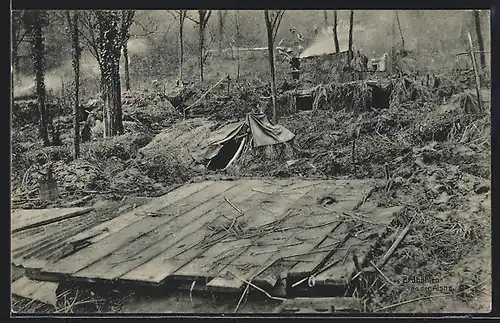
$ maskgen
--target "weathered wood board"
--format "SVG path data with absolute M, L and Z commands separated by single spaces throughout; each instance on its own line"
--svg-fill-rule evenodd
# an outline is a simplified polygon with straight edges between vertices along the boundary
M 11 230 L 13 233 L 19 231 L 41 226 L 73 217 L 83 215 L 93 210 L 90 208 L 74 207 L 76 208 L 64 208 L 42 209 L 14 209 L 11 213 Z

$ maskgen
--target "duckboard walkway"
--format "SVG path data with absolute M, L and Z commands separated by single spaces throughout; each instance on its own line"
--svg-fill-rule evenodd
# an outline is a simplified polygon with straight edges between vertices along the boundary
M 344 286 L 356 271 L 353 261 L 348 259 L 354 252 L 362 262 L 375 242 L 401 207 L 381 208 L 365 200 L 376 183 L 365 180 L 306 180 L 296 179 L 274 180 L 240 179 L 232 181 L 206 181 L 188 184 L 114 218 L 79 233 L 68 240 L 68 244 L 76 246 L 84 244 L 84 247 L 38 270 L 28 271 L 29 278 L 50 281 L 100 282 L 128 283 L 158 286 L 178 282 L 206 290 L 230 292 L 240 291 L 250 282 L 263 286 L 275 286 L 281 277 L 292 283 L 315 273 L 315 284 Z

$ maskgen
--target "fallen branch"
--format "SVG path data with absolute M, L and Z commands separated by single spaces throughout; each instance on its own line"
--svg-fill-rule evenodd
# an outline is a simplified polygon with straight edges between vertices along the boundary
M 416 215 L 414 215 L 406 227 L 403 229 L 389 249 L 383 257 L 377 264 L 378 268 L 382 268 L 386 263 L 390 257 L 391 257 L 395 250 L 397 248 L 408 232 L 414 219 Z M 363 271 L 364 270 L 360 270 L 351 280 L 351 281 L 357 278 Z
M 404 238 L 410 229 L 412 223 L 416 215 L 412 217 L 412 218 L 408 224 L 403 231 L 402 231 L 394 242 L 381 260 L 382 261 L 378 262 L 378 267 L 381 269 L 392 255 L 397 247 L 398 247 L 400 243 Z

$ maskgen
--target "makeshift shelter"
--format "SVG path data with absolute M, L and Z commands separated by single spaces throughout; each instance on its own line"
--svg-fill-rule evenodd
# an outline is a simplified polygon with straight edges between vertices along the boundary
M 272 125 L 264 114 L 248 113 L 243 122 L 229 124 L 216 131 L 211 133 L 209 137 L 199 145 L 198 149 L 190 153 L 195 162 L 205 164 L 208 169 L 225 169 L 235 162 L 243 154 L 250 149 L 259 147 L 276 145 L 288 142 L 293 139 L 295 135 L 291 131 L 280 125 Z

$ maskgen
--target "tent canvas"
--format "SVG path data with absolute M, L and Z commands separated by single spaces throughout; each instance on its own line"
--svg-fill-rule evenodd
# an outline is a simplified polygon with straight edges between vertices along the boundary
M 253 148 L 265 146 L 275 145 L 287 142 L 293 139 L 295 135 L 291 131 L 280 125 L 272 125 L 264 114 L 248 113 L 243 122 L 229 124 L 216 131 L 211 133 L 209 137 L 200 144 L 198 148 L 190 153 L 194 160 L 199 163 L 205 163 L 208 168 L 219 169 L 226 168 L 236 160 L 242 152 L 244 147 Z

